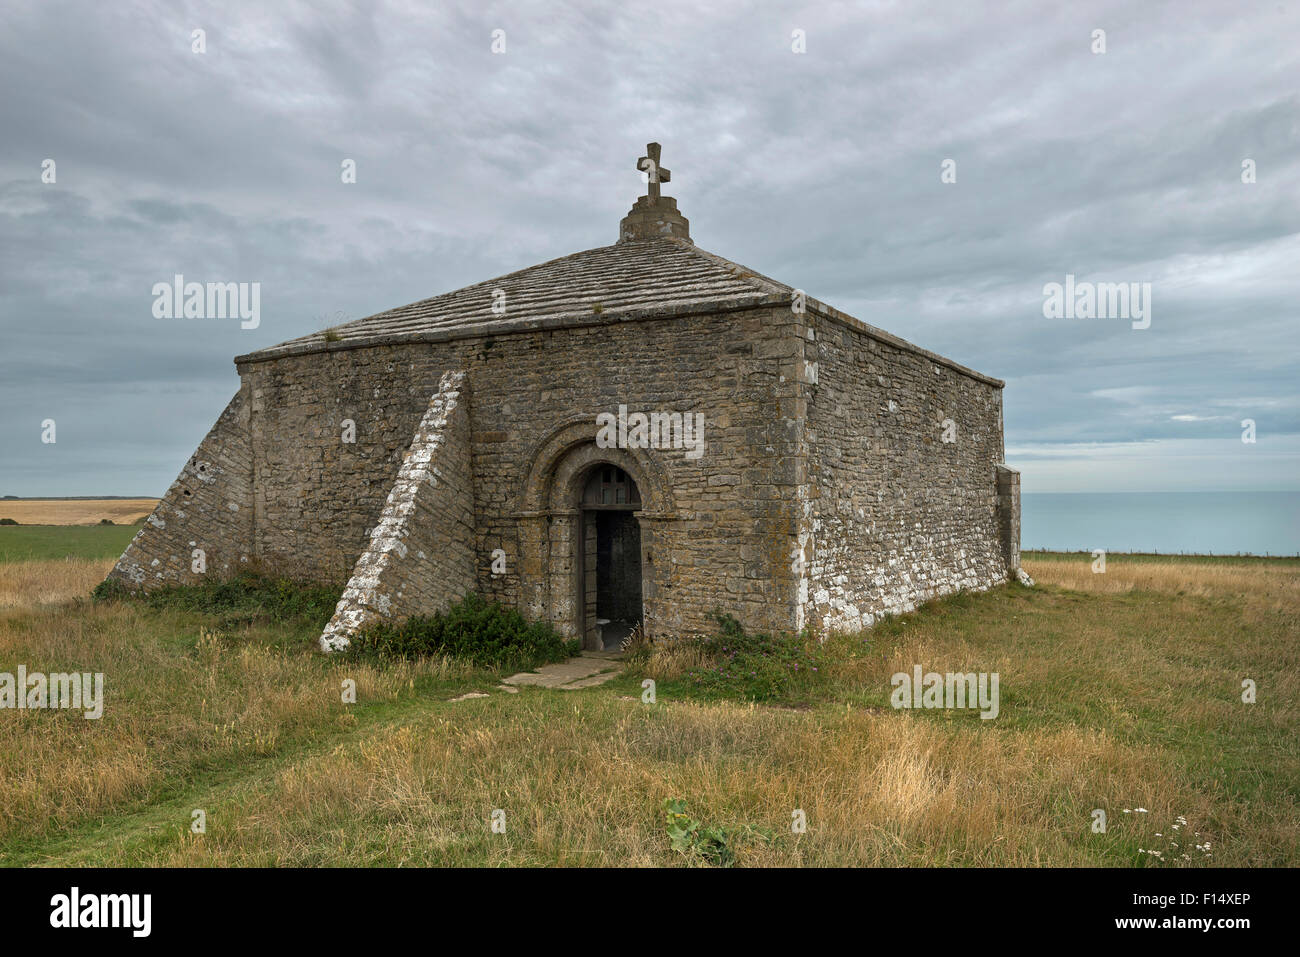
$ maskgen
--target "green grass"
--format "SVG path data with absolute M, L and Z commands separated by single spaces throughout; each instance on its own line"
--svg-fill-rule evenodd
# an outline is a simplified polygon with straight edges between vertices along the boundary
M 220 602 L 80 603 L 0 611 L 0 670 L 103 670 L 110 689 L 102 721 L 63 712 L 0 713 L 0 863 L 125 865 L 677 865 L 707 862 L 710 855 L 685 855 L 665 830 L 665 800 L 683 801 L 697 838 L 722 833 L 737 865 L 1158 865 L 1139 851 L 1165 845 L 1178 814 L 1214 843 L 1213 857 L 1184 863 L 1260 866 L 1300 865 L 1300 647 L 1300 577 L 1290 562 L 1109 559 L 1106 575 L 1091 575 L 1086 555 L 1038 555 L 1027 563 L 1040 584 L 953 597 L 820 647 L 816 676 L 764 681 L 765 698 L 733 674 L 700 690 L 687 677 L 703 663 L 696 650 L 653 650 L 612 683 L 581 691 L 497 690 L 496 673 L 451 659 L 374 662 L 328 658 L 316 652 L 317 613 L 233 614 Z M 973 712 L 892 710 L 890 676 L 915 664 L 937 671 L 998 671 L 1002 713 L 990 722 Z M 777 669 L 802 661 L 798 650 L 755 639 L 744 654 L 778 653 Z M 1240 682 L 1248 676 L 1259 684 L 1256 704 L 1240 701 Z M 1095 808 L 1107 810 L 1109 831 L 1095 835 L 1088 827 Z M 187 830 L 196 807 L 208 812 L 207 834 Z M 498 807 L 507 813 L 507 833 L 492 834 L 489 817 Z M 657 703 L 641 703 L 645 678 L 657 681 Z M 794 810 L 806 812 L 807 834 L 790 832 Z M 357 703 L 340 700 L 344 680 L 356 681 Z M 454 701 L 470 690 L 490 697 Z
M 565 661 L 582 650 L 577 639 L 566 640 L 546 622 L 528 622 L 519 611 L 470 593 L 455 601 L 446 610 L 427 616 L 418 616 L 396 623 L 375 623 L 354 635 L 345 654 L 350 658 L 373 661 L 408 660 L 447 656 L 508 675 L 522 671 L 531 671 L 544 664 Z
M 342 588 L 266 577 L 250 572 L 244 572 L 230 579 L 206 581 L 202 584 L 161 588 L 142 596 L 132 597 L 126 587 L 116 579 L 103 581 L 91 592 L 95 601 L 118 601 L 137 602 L 153 609 L 175 609 L 201 614 L 212 627 L 226 630 L 259 622 L 298 625 L 320 632 L 330 619 L 341 596 Z
M 21 526 L 0 526 L 0 563 L 37 560 L 61 560 L 67 558 L 102 559 L 119 557 L 140 527 L 136 526 Z

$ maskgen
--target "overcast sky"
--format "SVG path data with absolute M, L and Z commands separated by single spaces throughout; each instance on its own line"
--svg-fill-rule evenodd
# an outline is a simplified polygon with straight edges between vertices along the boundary
M 0 22 L 0 495 L 162 494 L 238 386 L 234 355 L 617 239 L 618 222 L 643 189 L 634 162 L 657 139 L 695 243 L 1005 382 L 1006 448 L 1028 491 L 1300 489 L 1300 6 L 1293 2 L 703 3 L 115 3 L 5 0 Z M 261 324 L 154 319 L 152 286 L 179 273 L 192 280 L 261 282 Z M 1080 282 L 1151 282 L 1151 327 L 1135 330 L 1127 319 L 1046 319 L 1043 287 L 1070 274 Z M 341 183 L 342 160 L 356 160 L 357 183 Z M 1256 421 L 1257 443 L 1240 441 L 1245 418 Z M 42 443 L 43 420 L 55 419 L 57 442 Z M 946 159 L 955 161 L 956 183 L 940 181 Z M 55 183 L 41 181 L 44 160 L 55 160 Z M 193 30 L 205 30 L 206 52 L 194 53 Z M 1257 182 L 1243 183 L 1243 161 L 1253 160 Z M 492 53 L 494 30 L 504 31 L 505 53 Z

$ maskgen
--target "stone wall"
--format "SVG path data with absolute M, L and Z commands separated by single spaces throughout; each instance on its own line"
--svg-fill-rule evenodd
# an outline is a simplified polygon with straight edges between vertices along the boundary
M 572 485 L 592 463 L 609 462 L 635 476 L 643 501 L 640 523 L 646 628 L 652 635 L 710 628 L 713 609 L 730 611 L 750 630 L 857 628 L 936 596 L 1004 581 L 1018 559 L 1018 496 L 1002 460 L 1001 385 L 818 307 L 796 315 L 788 305 L 764 306 L 633 322 L 598 315 L 578 324 L 512 333 L 372 344 L 324 343 L 322 351 L 240 362 L 244 386 L 112 574 L 138 584 L 186 579 L 189 549 L 207 543 L 211 571 L 224 573 L 250 557 L 271 573 L 342 584 L 358 573 L 357 584 L 431 608 L 465 585 L 575 636 L 594 596 L 579 589 L 586 537 Z M 425 569 L 391 586 L 370 574 L 385 548 L 357 567 L 368 547 L 402 541 L 384 507 L 409 499 L 427 528 L 405 524 L 407 538 L 433 532 L 436 522 L 399 474 L 433 437 L 422 425 L 448 370 L 462 370 L 474 401 L 460 394 L 446 406 L 467 444 L 457 486 L 473 520 L 455 520 L 449 571 Z M 694 460 L 681 449 L 598 450 L 596 415 L 628 410 L 704 414 L 706 451 Z M 380 605 L 357 592 L 343 611 Z M 497 549 L 506 556 L 504 574 L 491 570 Z
M 474 509 L 470 455 L 469 423 L 464 393 L 464 372 L 445 373 L 412 440 L 369 542 L 320 641 L 323 651 L 341 650 L 358 629 L 376 620 L 396 620 L 442 611 L 453 601 L 476 589 Z
M 442 373 L 463 368 L 474 395 L 469 410 L 476 517 L 475 567 L 480 592 L 540 618 L 572 615 L 561 601 L 537 602 L 521 576 L 526 536 L 568 520 L 564 514 L 525 515 L 522 503 L 530 476 L 552 433 L 570 423 L 592 443 L 597 413 L 629 410 L 699 412 L 705 416 L 705 454 L 692 461 L 679 449 L 645 451 L 668 491 L 649 502 L 641 524 L 647 625 L 662 631 L 708 628 L 712 608 L 730 609 L 750 627 L 788 628 L 793 605 L 788 557 L 793 528 L 789 505 L 795 493 L 790 462 L 793 447 L 780 402 L 795 350 L 783 325 L 789 309 L 757 309 L 671 319 L 624 322 L 594 316 L 589 325 L 507 335 L 366 346 L 240 364 L 252 403 L 255 552 L 269 568 L 329 581 L 345 581 L 370 538 L 413 432 Z M 506 552 L 506 574 L 491 574 L 492 551 Z M 350 422 L 356 442 L 342 441 Z M 569 605 L 582 607 L 576 591 Z
M 817 363 L 816 384 L 807 386 L 807 486 L 800 499 L 807 570 L 803 620 L 822 629 L 858 629 L 887 614 L 911 610 L 920 602 L 962 589 L 979 590 L 1007 580 L 1009 567 L 1002 543 L 1008 532 L 999 515 L 998 465 L 1004 457 L 1000 384 L 893 344 L 830 317 L 810 315 L 802 340 L 808 361 Z
M 252 557 L 253 519 L 251 484 L 252 467 L 248 425 L 249 410 L 243 388 L 232 399 L 108 575 L 132 588 L 148 589 L 166 584 L 194 584 L 209 576 L 229 578 Z
M 998 526 L 1003 559 L 1009 574 L 1014 575 L 1020 568 L 1020 477 L 1019 472 L 999 463 L 997 467 L 997 504 Z

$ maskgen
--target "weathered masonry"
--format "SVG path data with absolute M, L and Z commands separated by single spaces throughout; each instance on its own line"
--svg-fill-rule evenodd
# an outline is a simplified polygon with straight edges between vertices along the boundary
M 985 589 L 1017 574 L 1019 558 L 1019 476 L 1003 464 L 1002 383 L 904 341 L 694 245 L 674 200 L 658 193 L 669 176 L 653 143 L 640 164 L 651 185 L 620 226 L 619 241 L 236 358 L 241 388 L 110 574 L 144 589 L 257 566 L 271 573 L 348 585 L 321 644 L 338 649 L 365 622 L 431 612 L 470 590 L 511 605 L 597 648 L 641 622 L 650 635 L 705 629 L 714 608 L 731 612 L 753 630 L 854 629 L 957 589 Z

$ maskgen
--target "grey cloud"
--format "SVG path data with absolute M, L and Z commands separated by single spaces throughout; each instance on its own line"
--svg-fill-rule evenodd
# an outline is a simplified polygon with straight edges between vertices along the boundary
M 1007 382 L 1007 445 L 1027 450 L 1025 489 L 1034 490 L 1033 460 L 1061 445 L 1215 440 L 1254 410 L 1266 435 L 1300 435 L 1296 301 L 1300 301 L 1300 14 L 1284 4 L 1211 2 L 865 6 L 555 5 L 528 7 L 503 3 L 297 5 L 154 2 L 11 4 L 0 37 L 0 315 L 1 493 L 72 494 L 161 492 L 236 388 L 233 355 L 608 241 L 641 187 L 633 164 L 647 140 L 661 140 L 677 197 L 699 244 Z M 263 327 L 161 322 L 149 315 L 150 286 L 180 271 L 190 278 L 262 282 Z M 1144 332 L 1115 320 L 1044 320 L 1041 287 L 1069 273 L 1097 281 L 1152 281 L 1156 316 Z M 1230 487 L 1240 478 L 1241 456 L 1225 454 L 1204 487 Z M 58 412 L 59 449 L 39 445 L 39 420 Z M 1300 470 L 1281 462 L 1274 487 L 1297 487 Z M 342 159 L 357 160 L 358 184 L 339 183 Z M 957 160 L 958 184 L 940 184 L 939 163 Z M 39 183 L 43 158 L 58 162 L 58 184 Z M 1092 56 L 1089 35 L 1105 27 L 1109 52 Z M 192 28 L 207 30 L 208 53 L 190 53 Z M 490 54 L 491 30 L 506 30 L 508 54 Z M 1257 161 L 1259 183 L 1240 183 L 1240 162 Z M 790 32 L 806 30 L 808 54 L 790 53 Z M 1132 402 L 1105 393 L 1134 386 L 1147 390 Z

